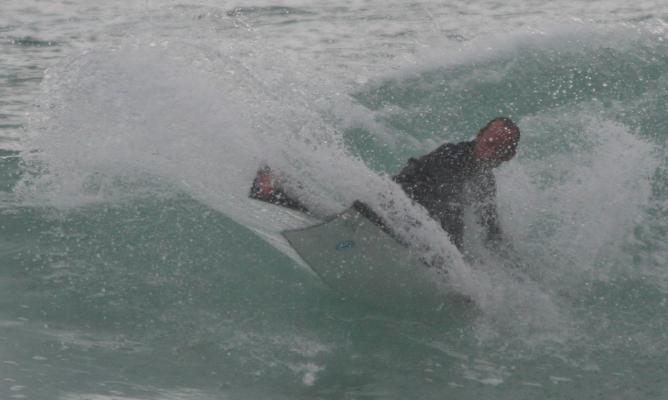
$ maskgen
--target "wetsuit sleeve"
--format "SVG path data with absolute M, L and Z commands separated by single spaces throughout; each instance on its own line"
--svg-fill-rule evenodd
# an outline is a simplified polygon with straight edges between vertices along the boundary
M 493 174 L 490 172 L 483 176 L 479 183 L 477 190 L 477 203 L 476 211 L 479 223 L 487 230 L 486 241 L 496 241 L 501 240 L 502 232 L 499 223 L 496 204 L 496 182 Z
M 463 212 L 461 204 L 450 204 L 442 208 L 438 218 L 442 227 L 449 235 L 451 241 L 461 252 L 463 249 L 464 225 L 463 216 Z

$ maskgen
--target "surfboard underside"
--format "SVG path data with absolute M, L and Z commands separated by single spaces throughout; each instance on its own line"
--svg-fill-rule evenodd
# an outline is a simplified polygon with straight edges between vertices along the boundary
M 343 212 L 320 224 L 301 229 L 284 231 L 283 235 L 300 256 L 326 284 L 346 297 L 386 304 L 418 301 L 423 298 L 433 299 L 444 295 L 434 280 L 434 276 L 428 273 L 428 268 L 409 247 L 401 243 L 377 223 L 373 222 L 353 206 Z

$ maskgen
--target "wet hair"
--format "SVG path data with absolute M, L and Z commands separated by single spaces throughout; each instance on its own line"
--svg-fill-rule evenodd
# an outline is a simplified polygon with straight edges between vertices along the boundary
M 503 126 L 516 132 L 517 134 L 517 138 L 516 142 L 520 141 L 519 140 L 520 134 L 520 129 L 510 118 L 506 117 L 496 117 L 490 121 L 479 131 L 477 135 L 478 135 L 487 130 L 490 126 L 499 121 L 503 121 Z

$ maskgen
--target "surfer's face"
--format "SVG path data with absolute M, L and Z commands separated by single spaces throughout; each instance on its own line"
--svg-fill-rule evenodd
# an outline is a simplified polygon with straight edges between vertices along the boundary
M 476 159 L 484 165 L 493 168 L 514 157 L 519 139 L 519 129 L 516 127 L 508 127 L 503 120 L 497 120 L 479 132 L 475 140 L 474 154 Z

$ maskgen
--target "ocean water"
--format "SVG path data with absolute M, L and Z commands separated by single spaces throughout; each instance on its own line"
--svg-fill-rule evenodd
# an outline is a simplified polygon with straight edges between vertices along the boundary
M 0 6 L 0 399 L 121 400 L 280 399 L 668 399 L 668 71 L 668 5 L 660 1 L 451 1 L 266 1 L 244 2 L 3 0 Z M 371 204 L 413 245 L 444 261 L 446 272 L 433 277 L 453 299 L 437 305 L 417 302 L 394 309 L 386 299 L 360 303 L 330 289 L 287 250 L 278 233 L 345 209 L 356 198 Z M 523 130 L 517 157 L 497 170 L 499 217 L 513 247 L 504 255 L 490 254 L 479 245 L 479 228 L 467 230 L 468 254 L 460 254 L 419 207 L 414 206 L 389 179 L 410 157 L 423 154 L 446 141 L 467 140 L 493 116 L 510 115 Z M 251 179 L 262 163 L 280 169 L 315 216 L 301 218 L 246 199 Z

